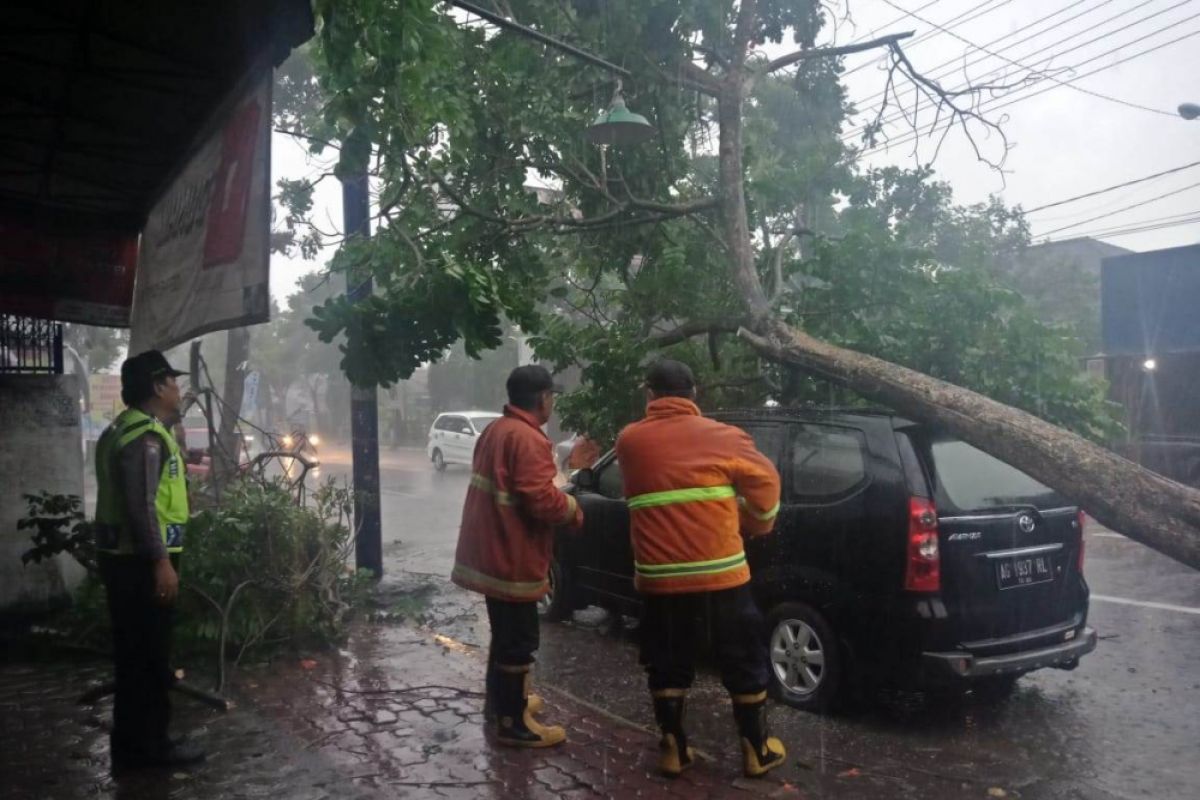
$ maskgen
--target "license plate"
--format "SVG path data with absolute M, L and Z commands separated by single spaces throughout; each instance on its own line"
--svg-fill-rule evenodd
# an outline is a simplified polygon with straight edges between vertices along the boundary
M 1052 581 L 1054 577 L 1053 563 L 1050 555 L 1040 555 L 1025 557 L 1015 557 L 1003 560 L 996 564 L 996 569 L 998 584 L 1001 590 L 1037 584 Z

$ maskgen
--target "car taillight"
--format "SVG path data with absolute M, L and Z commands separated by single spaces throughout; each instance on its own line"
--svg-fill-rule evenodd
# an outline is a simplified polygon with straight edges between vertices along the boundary
M 1077 520 L 1079 532 L 1078 550 L 1077 557 L 1077 571 L 1081 576 L 1084 570 L 1085 552 L 1085 544 L 1084 540 L 1086 513 L 1080 509 L 1077 514 Z
M 911 497 L 910 501 L 906 567 L 904 588 L 909 591 L 924 592 L 936 592 L 940 590 L 940 561 L 938 539 L 938 524 L 935 506 L 929 498 Z

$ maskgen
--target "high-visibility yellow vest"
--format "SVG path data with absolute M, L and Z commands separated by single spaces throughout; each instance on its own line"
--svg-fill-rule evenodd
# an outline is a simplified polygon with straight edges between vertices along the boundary
M 135 550 L 132 530 L 129 524 L 119 465 L 120 452 L 137 438 L 148 433 L 158 435 L 164 443 L 166 452 L 155 500 L 156 514 L 161 536 L 168 553 L 182 553 L 185 528 L 189 518 L 185 466 L 179 447 L 171 433 L 154 418 L 137 409 L 130 408 L 123 411 L 101 435 L 96 448 L 96 471 L 98 487 L 96 518 L 97 547 L 100 551 L 121 554 L 133 554 Z

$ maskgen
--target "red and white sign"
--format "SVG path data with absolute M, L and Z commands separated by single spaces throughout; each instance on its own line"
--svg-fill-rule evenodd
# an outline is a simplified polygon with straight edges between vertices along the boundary
M 151 211 L 142 235 L 132 317 L 131 354 L 152 348 L 163 350 L 205 333 L 268 321 L 269 315 L 270 167 L 271 71 L 268 67 L 247 80 L 222 107 L 199 148 Z

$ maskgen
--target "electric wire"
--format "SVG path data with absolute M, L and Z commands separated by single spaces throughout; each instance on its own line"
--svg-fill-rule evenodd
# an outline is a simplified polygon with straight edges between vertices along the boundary
M 1127 57 L 1074 77 L 1074 82 L 1100 73 L 1153 53 L 1193 37 L 1200 34 L 1200 28 L 1174 39 L 1143 50 Z M 1003 109 L 1061 87 L 1056 84 L 1015 98 L 1004 102 L 1000 102 L 1022 90 L 984 102 L 974 109 L 975 113 L 989 112 Z M 1200 17 L 1199 13 L 1146 35 L 1081 62 L 1077 67 L 1100 59 L 1113 54 L 1128 46 L 1142 41 L 1179 25 Z M 934 129 L 927 133 L 907 133 L 897 140 L 878 144 L 863 151 L 864 155 L 906 144 L 926 136 L 933 136 Z M 946 126 L 956 125 L 958 121 L 952 120 Z
M 957 27 L 994 11 L 1012 2 L 1012 0 L 1004 0 L 1000 5 L 990 9 L 985 9 L 972 18 L 967 16 L 996 2 L 996 0 L 985 0 L 973 7 L 946 21 L 944 25 Z M 905 46 L 905 50 L 910 50 L 924 43 L 938 34 L 937 32 L 926 32 L 908 41 Z M 843 74 L 843 78 L 867 68 L 875 64 L 877 60 L 873 59 L 848 70 Z M 889 26 L 903 20 L 907 14 L 900 17 L 887 25 Z M 916 11 L 921 11 L 929 6 L 923 6 Z
M 1075 240 L 1082 238 L 1115 238 L 1143 233 L 1154 232 L 1189 225 L 1200 224 L 1200 211 L 1195 211 L 1171 217 L 1145 221 L 1120 227 L 1087 231 L 1056 239 L 1042 239 L 1037 243 L 1050 243 Z
M 1110 192 L 1183 171 L 1200 165 L 1200 161 L 1195 161 L 1184 165 L 1113 185 L 1107 187 L 1024 210 L 1027 215 Z
M 1176 114 L 1166 111 L 1149 107 L 1074 85 L 1070 80 L 1065 81 L 1047 73 L 1046 79 L 1058 84 L 1095 97 L 1137 109 L 1174 118 Z M 1013 66 L 1033 72 L 1031 68 L 1026 65 L 974 43 L 952 31 L 944 30 L 945 33 L 967 45 L 1004 61 Z M 913 13 L 913 18 L 942 30 L 939 26 Z M 893 8 L 900 8 L 889 0 L 882 1 Z
M 960 65 L 960 57 L 955 56 L 925 71 L 928 76 L 937 80 L 986 60 L 989 57 L 980 57 L 973 60 L 966 60 Z M 1045 29 L 1029 35 L 1008 45 L 1003 49 L 1010 49 L 1064 26 L 1077 19 L 1110 4 L 1116 0 L 1101 0 L 1099 5 L 1082 11 L 1074 16 L 1051 25 Z M 990 47 L 1025 31 L 1090 0 L 1076 0 L 1069 5 L 996 39 L 987 42 L 984 46 Z M 858 104 L 867 105 L 884 96 L 885 91 L 878 91 L 860 101 L 854 101 Z M 1125 11 L 1124 15 L 1156 0 L 1143 0 L 1139 5 Z M 1045 47 L 1052 47 L 1067 40 L 1062 39 Z M 916 9 L 913 14 L 919 13 L 922 9 Z
M 1050 49 L 1108 24 L 1154 0 L 1145 0 L 1144 2 L 1037 50 L 1021 57 L 1035 68 L 1041 68 L 1058 58 L 1139 26 L 1150 20 L 1189 4 L 1193 0 L 1181 0 L 1173 5 L 1142 17 L 1113 30 L 1104 32 L 1088 40 L 1061 51 L 1053 52 L 1035 61 L 1028 62 L 1029 58 L 1036 58 Z M 1124 43 L 1113 49 L 1067 68 L 1073 70 L 1170 29 L 1176 25 L 1192 20 L 1194 16 L 1165 26 L 1151 33 Z M 899 121 L 934 105 L 935 100 L 923 97 L 910 112 L 898 111 L 883 120 L 882 124 L 886 125 Z M 962 90 L 974 83 L 979 83 L 1004 71 L 999 67 L 985 72 L 974 80 L 954 87 L 952 91 Z M 861 125 L 843 136 L 843 142 L 854 138 L 870 125 Z M 1085 76 L 1074 76 L 1071 81 L 1078 80 Z M 1022 91 L 1016 88 L 1011 94 Z M 1001 99 L 995 97 L 992 102 Z
M 1200 181 L 1153 197 L 1075 222 L 1042 232 L 1041 236 L 1047 236 L 1103 219 L 1137 208 L 1145 206 L 1163 199 L 1183 193 L 1200 187 Z

